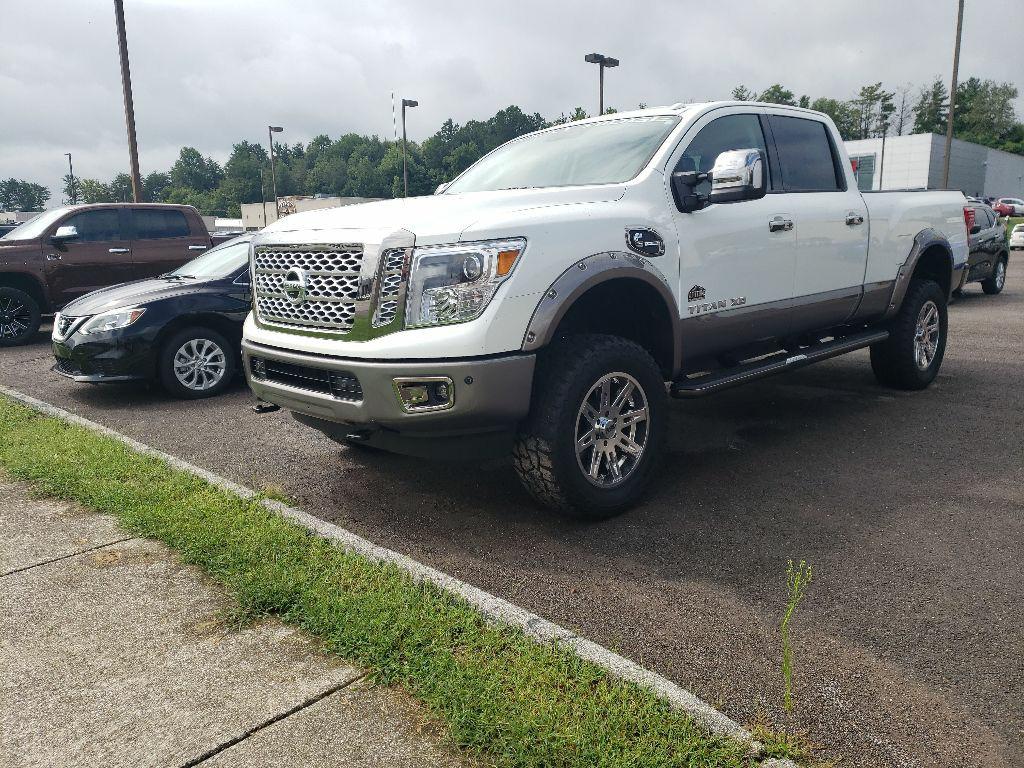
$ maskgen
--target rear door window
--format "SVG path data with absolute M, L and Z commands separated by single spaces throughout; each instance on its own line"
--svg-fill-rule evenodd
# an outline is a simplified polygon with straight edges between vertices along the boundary
M 123 239 L 117 209 L 84 210 L 64 221 L 62 225 L 75 227 L 79 233 L 79 242 L 115 241 Z
M 190 232 L 187 220 L 183 212 L 178 210 L 150 209 L 133 209 L 136 239 L 159 239 L 183 237 L 189 236 Z
M 844 191 L 845 185 L 825 123 L 814 120 L 776 115 L 771 115 L 769 119 L 778 155 L 783 187 L 788 192 Z

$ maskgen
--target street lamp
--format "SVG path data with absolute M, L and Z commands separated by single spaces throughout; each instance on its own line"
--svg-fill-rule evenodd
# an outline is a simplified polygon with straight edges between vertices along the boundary
M 77 192 L 74 175 L 73 176 L 72 155 L 69 151 L 68 153 L 64 153 L 68 159 L 69 169 L 69 202 L 72 204 L 77 204 Z
M 406 138 L 406 108 L 413 108 L 418 106 L 418 101 L 402 98 L 402 124 L 403 128 L 402 139 L 403 165 L 404 197 L 408 198 L 408 182 Z
M 275 220 L 280 217 L 280 211 L 279 202 L 276 185 L 276 175 L 274 149 L 273 133 L 283 131 L 283 127 L 277 126 L 268 126 L 268 135 L 270 147 L 270 160 L 273 191 L 275 199 L 275 206 L 276 216 Z
M 590 53 L 585 56 L 585 62 L 598 64 L 599 68 L 599 115 L 604 114 L 603 87 L 604 89 L 604 69 L 619 66 L 619 60 L 599 53 Z

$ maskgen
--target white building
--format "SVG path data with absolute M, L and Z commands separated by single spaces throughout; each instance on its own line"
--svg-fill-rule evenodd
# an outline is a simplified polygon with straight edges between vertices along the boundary
M 943 176 L 945 136 L 930 133 L 890 137 L 885 138 L 884 159 L 882 155 L 882 138 L 844 142 L 862 190 L 931 189 L 943 187 Z M 949 187 L 977 197 L 1024 197 L 1024 156 L 1014 154 L 954 138 L 951 149 Z
M 282 216 L 305 211 L 321 209 L 374 201 L 380 198 L 322 196 L 292 196 L 280 197 L 279 202 Z M 246 231 L 258 230 L 277 220 L 274 200 L 270 200 L 264 203 L 241 204 L 242 222 L 243 226 Z

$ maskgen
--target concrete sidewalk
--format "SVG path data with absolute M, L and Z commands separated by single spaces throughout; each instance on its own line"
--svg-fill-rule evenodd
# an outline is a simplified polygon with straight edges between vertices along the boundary
M 160 544 L 129 536 L 108 518 L 62 502 L 32 499 L 26 487 L 0 477 L 0 766 L 337 766 L 458 766 L 466 764 L 453 750 L 441 746 L 438 731 L 403 692 L 367 685 L 362 671 L 326 654 L 300 632 L 269 621 L 231 632 L 222 623 L 232 601 L 197 569 L 180 564 L 172 552 Z

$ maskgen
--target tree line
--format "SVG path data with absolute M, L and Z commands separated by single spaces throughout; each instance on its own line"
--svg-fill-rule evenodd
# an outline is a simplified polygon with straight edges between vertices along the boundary
M 351 133 L 333 139 L 323 133 L 306 143 L 275 143 L 275 170 L 278 195 L 329 195 L 386 198 L 402 195 L 402 155 L 401 142 Z M 945 134 L 950 95 L 941 78 L 916 91 L 909 84 L 887 91 L 881 82 L 863 86 L 853 99 L 798 96 L 781 84 L 774 84 L 757 93 L 742 84 L 732 90 L 733 99 L 804 106 L 830 115 L 845 140 L 928 132 Z M 209 215 L 240 216 L 240 204 L 273 200 L 269 156 L 265 146 L 243 140 L 233 145 L 229 158 L 223 165 L 192 147 L 183 147 L 170 170 L 151 172 L 142 179 L 144 201 L 189 204 Z M 537 113 L 529 114 L 513 104 L 486 120 L 471 120 L 462 125 L 446 120 L 437 132 L 422 142 L 408 142 L 409 195 L 430 194 L 438 184 L 448 181 L 492 149 L 509 140 L 544 127 L 590 117 L 581 106 L 550 121 Z M 1018 92 L 1013 85 L 972 77 L 958 84 L 953 133 L 959 138 L 1024 155 L 1024 127 L 1012 107 Z M 64 177 L 63 200 L 69 203 L 93 203 L 131 200 L 131 182 L 128 173 L 120 173 L 107 183 L 91 178 Z M 0 182 L 0 208 L 8 210 L 41 210 L 49 199 L 49 190 L 30 182 L 10 179 Z

